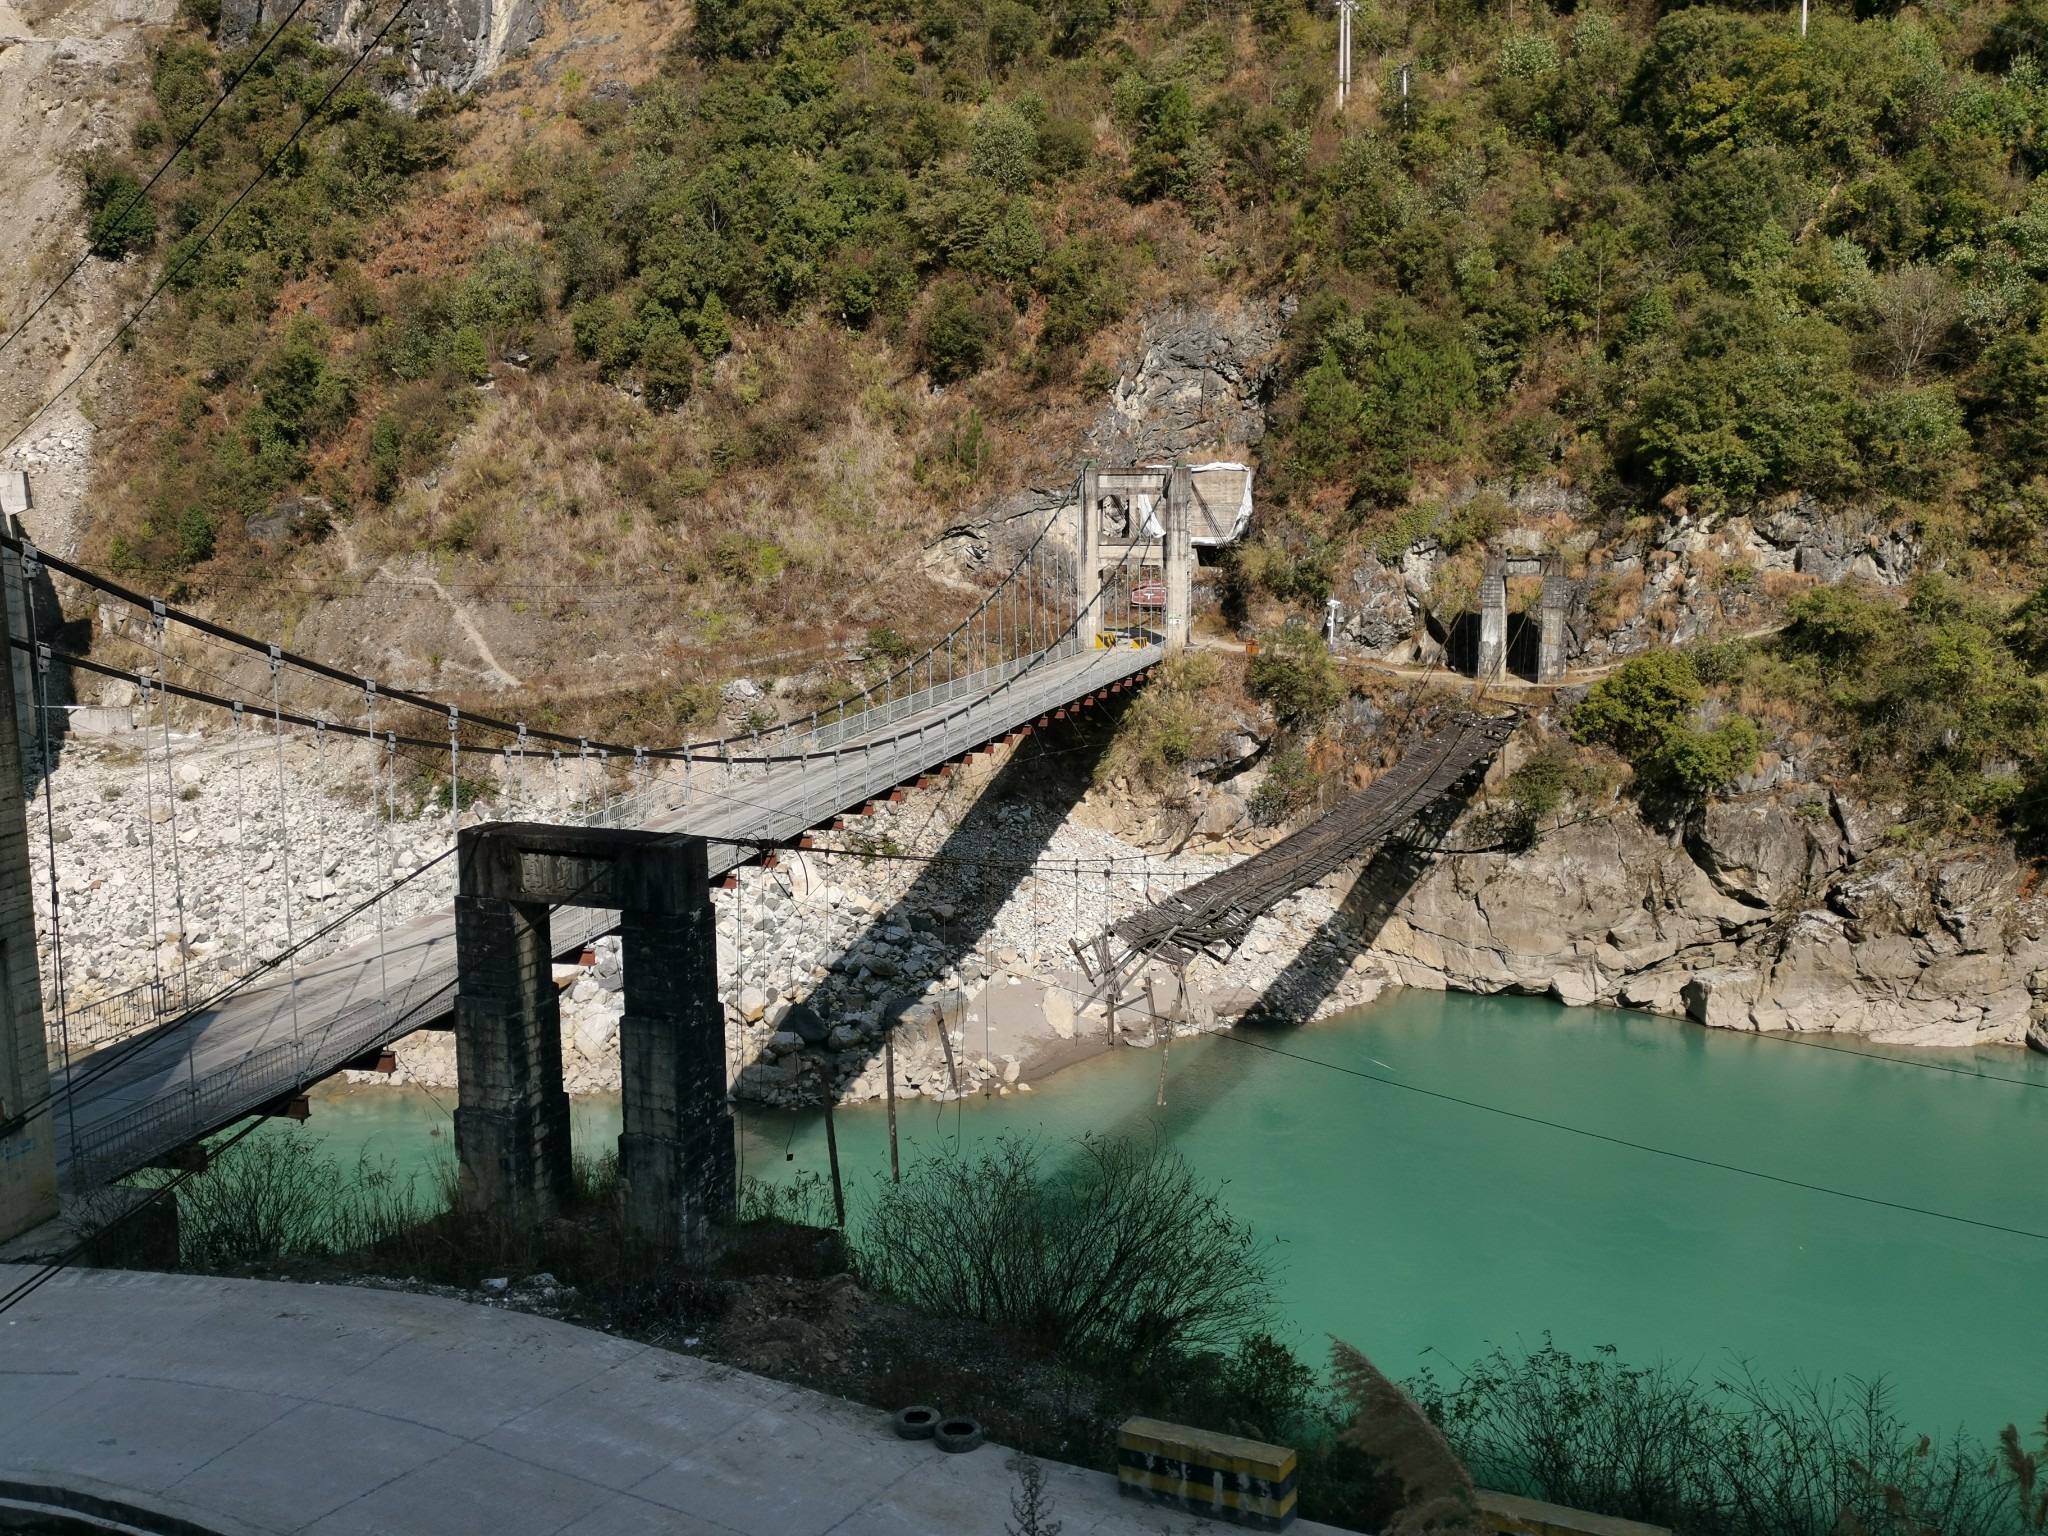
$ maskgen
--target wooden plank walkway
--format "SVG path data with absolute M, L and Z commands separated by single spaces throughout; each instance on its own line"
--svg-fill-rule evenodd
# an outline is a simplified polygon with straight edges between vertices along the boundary
M 1223 959 L 1241 942 L 1257 917 L 1293 892 L 1305 888 L 1371 851 L 1420 819 L 1439 799 L 1456 791 L 1493 759 L 1519 722 L 1516 716 L 1465 715 L 1410 747 L 1391 769 L 1324 815 L 1264 851 L 1123 919 L 1110 930 L 1135 954 L 1152 954 L 1179 964 L 1202 952 Z

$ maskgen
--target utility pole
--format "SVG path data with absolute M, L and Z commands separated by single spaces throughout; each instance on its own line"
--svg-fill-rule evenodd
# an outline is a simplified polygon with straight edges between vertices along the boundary
M 1810 0 L 1801 0 L 1800 11 L 1800 37 L 1805 40 L 1808 30 Z
M 1338 23 L 1337 85 L 1336 104 L 1341 115 L 1346 110 L 1352 81 L 1353 43 L 1353 21 L 1357 0 L 1336 0 Z

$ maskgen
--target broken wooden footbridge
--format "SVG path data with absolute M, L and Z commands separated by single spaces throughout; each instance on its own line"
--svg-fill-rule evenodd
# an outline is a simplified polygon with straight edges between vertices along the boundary
M 1410 745 L 1393 767 L 1364 788 L 1268 849 L 1126 917 L 1085 944 L 1074 945 L 1096 994 L 1120 995 L 1126 979 L 1156 960 L 1181 971 L 1199 955 L 1227 963 L 1258 918 L 1287 897 L 1429 824 L 1431 815 L 1447 800 L 1467 796 L 1519 724 L 1519 716 L 1466 712 Z

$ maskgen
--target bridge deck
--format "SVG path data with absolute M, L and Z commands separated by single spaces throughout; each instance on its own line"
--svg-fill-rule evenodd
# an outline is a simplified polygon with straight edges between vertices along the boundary
M 391 929 L 382 944 L 370 940 L 300 967 L 295 983 L 281 975 L 177 1024 L 75 1063 L 57 1090 L 55 1110 L 64 1166 L 79 1168 L 81 1184 L 104 1182 L 335 1072 L 341 1064 L 449 1014 L 456 978 L 453 912 L 443 908 Z M 1043 661 L 970 702 L 936 699 L 924 715 L 889 721 L 864 736 L 833 744 L 805 760 L 734 774 L 729 783 L 694 787 L 691 807 L 646 822 L 654 830 L 687 832 L 708 837 L 714 877 L 748 860 L 761 845 L 785 842 L 945 761 L 1158 662 L 1161 652 L 1150 647 L 1080 652 Z M 616 925 L 616 913 L 575 908 L 555 916 L 556 952 L 568 952 Z
M 1516 727 L 1516 717 L 1467 714 L 1409 747 L 1398 762 L 1370 784 L 1270 848 L 1123 919 L 1110 930 L 1127 945 L 1131 955 L 1156 954 L 1178 964 L 1201 952 L 1226 953 L 1240 943 L 1257 917 L 1290 894 L 1320 880 L 1416 824 L 1444 797 L 1455 793 L 1492 760 Z

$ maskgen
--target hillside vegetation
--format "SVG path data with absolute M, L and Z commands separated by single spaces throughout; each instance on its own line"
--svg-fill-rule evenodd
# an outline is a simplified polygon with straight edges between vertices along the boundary
M 168 262 L 175 295 L 141 346 L 99 552 L 117 568 L 250 605 L 301 606 L 363 560 L 423 555 L 481 600 L 550 620 L 601 600 L 684 658 L 734 641 L 820 639 L 819 594 L 838 594 L 852 622 L 937 623 L 961 598 L 906 603 L 909 552 L 1006 488 L 1065 479 L 1147 312 L 1175 302 L 1293 301 L 1261 456 L 1262 507 L 1239 582 L 1279 602 L 1317 603 L 1348 564 L 1424 531 L 1475 537 L 1443 498 L 1471 480 L 1552 476 L 1582 492 L 1607 535 L 1678 509 L 1714 515 L 1796 492 L 1912 524 L 1950 587 L 1870 629 L 1963 625 L 1977 651 L 1913 675 L 2004 679 L 1972 730 L 1902 724 L 1880 684 L 1848 685 L 1840 634 L 1810 614 L 1769 667 L 1721 659 L 1710 685 L 1819 724 L 1906 784 L 2030 774 L 2042 717 L 2031 628 L 2007 616 L 2036 582 L 2048 496 L 2048 194 L 2036 195 L 2048 105 L 2029 5 L 1943 4 L 1816 13 L 1807 38 L 1782 10 L 1364 4 L 1358 17 L 1360 91 L 1343 119 L 1331 103 L 1333 19 L 1294 0 L 771 0 L 706 0 L 634 59 L 592 52 L 514 70 L 486 95 L 392 111 L 368 68 L 195 260 L 182 259 L 213 212 L 345 66 L 302 36 L 276 47 L 154 198 L 154 215 L 110 219 L 135 173 L 246 56 L 192 32 L 165 45 L 132 164 L 90 166 L 85 194 L 102 256 Z M 1942 802 L 1973 816 L 2017 798 L 1970 782 Z

